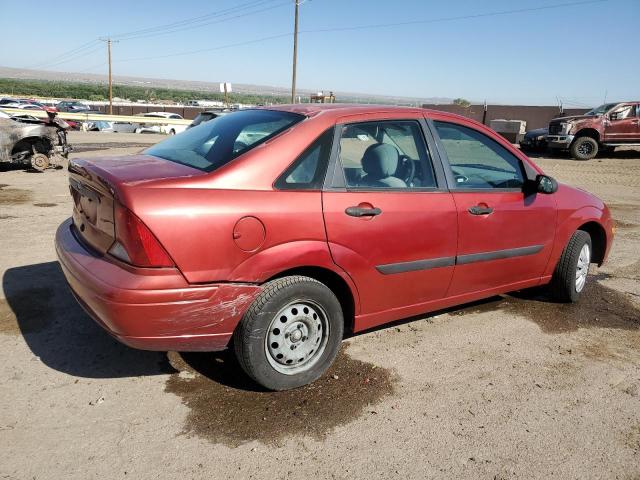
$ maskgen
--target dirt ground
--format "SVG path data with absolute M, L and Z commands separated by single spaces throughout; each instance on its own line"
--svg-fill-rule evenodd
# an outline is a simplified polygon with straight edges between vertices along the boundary
M 581 303 L 571 306 L 550 303 L 541 291 L 504 296 L 401 323 L 348 339 L 332 371 L 314 384 L 294 391 L 275 393 L 262 392 L 243 376 L 230 354 L 164 354 L 132 350 L 114 341 L 86 316 L 69 293 L 54 254 L 53 239 L 56 226 L 70 215 L 71 205 L 65 170 L 34 173 L 17 170 L 0 172 L 0 276 L 0 479 L 236 478 L 412 478 L 513 479 L 517 478 L 640 479 L 640 153 L 620 152 L 609 157 L 582 163 L 564 158 L 536 158 L 537 162 L 556 179 L 594 192 L 609 204 L 620 228 L 607 265 L 593 271 Z M 163 137 L 153 135 L 74 133 L 69 137 L 79 156 L 134 152 Z

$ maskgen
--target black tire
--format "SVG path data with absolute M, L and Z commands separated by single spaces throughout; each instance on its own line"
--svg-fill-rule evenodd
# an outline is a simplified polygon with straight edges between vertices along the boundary
M 578 138 L 574 140 L 570 147 L 570 153 L 572 157 L 577 160 L 589 160 L 595 158 L 598 153 L 599 147 L 598 142 L 594 139 L 590 137 L 584 136 Z
M 557 301 L 565 303 L 571 303 L 577 301 L 581 293 L 576 289 L 576 274 L 579 255 L 584 245 L 587 244 L 592 253 L 592 244 L 590 235 L 586 231 L 577 230 L 572 236 L 564 250 L 556 266 L 550 285 L 550 292 L 553 298 Z
M 333 362 L 339 350 L 344 330 L 344 322 L 342 308 L 334 293 L 324 284 L 314 279 L 303 276 L 288 276 L 265 283 L 263 290 L 244 315 L 234 333 L 233 340 L 235 353 L 241 367 L 255 382 L 270 390 L 286 390 L 309 384 L 321 376 Z M 328 334 L 324 348 L 317 356 L 307 369 L 291 374 L 281 373 L 270 363 L 276 360 L 268 357 L 266 342 L 272 320 L 285 307 L 293 302 L 310 301 L 322 308 L 326 313 L 328 328 Z

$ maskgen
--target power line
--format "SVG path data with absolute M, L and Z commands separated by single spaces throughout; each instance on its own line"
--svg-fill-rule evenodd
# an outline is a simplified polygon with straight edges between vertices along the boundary
M 442 17 L 433 19 L 413 20 L 393 23 L 373 24 L 354 26 L 335 27 L 302 31 L 299 33 L 319 33 L 358 30 L 391 27 L 412 25 L 419 24 L 436 23 L 496 16 L 523 13 L 576 6 L 606 2 L 610 0 L 583 0 L 578 1 L 541 6 L 507 10 L 497 11 L 485 13 L 446 17 Z
M 35 68 L 49 68 L 80 59 L 88 56 L 93 54 L 102 49 L 102 45 L 97 45 L 96 47 L 88 51 L 82 53 L 57 62 L 43 64 L 38 67 L 32 67 Z
M 127 37 L 123 40 L 132 40 L 166 35 L 183 31 L 188 30 L 190 31 L 196 29 L 211 25 L 229 21 L 275 9 L 291 3 L 287 0 L 277 4 L 257 10 L 255 10 L 220 19 L 211 20 L 197 25 L 189 25 L 172 29 L 170 30 L 154 32 L 146 34 Z
M 277 0 L 254 0 L 247 3 L 180 21 L 139 30 L 127 32 L 112 36 L 113 39 L 125 39 L 146 38 L 158 35 L 168 34 L 182 31 L 188 28 L 199 28 L 210 24 L 242 17 L 265 11 L 283 5 L 283 3 L 274 6 L 211 22 L 201 23 L 209 18 L 227 16 L 235 12 L 244 10 L 266 4 L 271 3 Z M 50 67 L 76 60 L 96 51 L 95 49 L 90 52 L 86 51 L 100 42 L 97 38 L 43 62 L 24 67 L 29 69 L 42 68 L 50 68 Z M 182 27 L 167 31 L 159 31 L 170 27 Z M 198 22 L 202 24 L 190 27 L 190 24 Z
M 210 21 L 211 18 L 227 17 L 236 12 L 253 8 L 276 1 L 277 0 L 255 0 L 251 2 L 237 6 L 180 21 L 139 30 L 113 35 L 113 39 L 128 40 L 138 38 L 143 38 L 186 30 L 187 29 L 200 28 L 214 23 L 218 23 L 262 12 L 283 5 L 283 3 L 258 10 L 244 13 L 233 17 Z
M 452 17 L 443 17 L 434 19 L 414 20 L 402 22 L 344 27 L 309 30 L 303 30 L 299 31 L 300 34 L 307 33 L 321 33 L 333 31 L 356 30 L 387 27 L 403 26 L 415 24 L 443 22 L 511 14 L 525 13 L 533 11 L 545 10 L 580 5 L 606 2 L 610 0 L 583 0 L 581 1 L 568 2 L 538 7 L 523 8 Z M 213 47 L 161 55 L 130 58 L 120 60 L 117 62 L 126 62 L 168 58 L 190 55 L 246 45 L 293 35 L 292 31 L 246 41 Z
M 74 55 L 93 46 L 99 42 L 95 39 L 91 41 L 81 45 L 80 46 L 49 59 L 46 61 L 37 63 L 30 66 L 24 67 L 32 69 L 36 68 L 40 68 L 41 66 L 48 65 L 53 62 L 54 63 L 58 60 Z
M 582 0 L 542 6 L 505 10 L 483 13 L 430 19 L 412 20 L 400 22 L 351 26 L 337 27 L 299 31 L 300 34 L 307 33 L 320 33 L 371 29 L 453 21 L 532 12 L 605 2 L 610 0 Z M 121 59 L 113 63 L 118 63 L 169 58 L 191 55 L 248 45 L 285 37 L 292 36 L 292 32 L 288 32 L 245 41 L 206 48 L 169 54 Z M 149 32 L 172 25 L 182 24 L 186 26 L 186 22 L 192 22 L 201 21 L 201 19 L 224 15 L 228 15 L 230 11 L 236 11 L 269 3 L 275 0 L 261 0 L 247 3 L 239 6 L 161 26 L 125 33 L 113 37 L 128 39 L 140 38 L 178 31 L 185 29 L 181 26 L 174 31 L 146 35 L 142 35 L 143 32 Z M 79 53 L 98 40 L 94 40 L 55 58 L 71 57 L 51 65 L 46 62 L 47 68 L 81 58 L 97 51 L 96 49 L 73 56 L 73 52 Z M 261 12 L 270 9 L 289 3 L 288 1 L 260 10 L 245 13 L 219 21 L 224 21 Z M 134 34 L 141 34 L 137 37 L 131 36 Z
M 138 61 L 168 58 L 196 54 L 240 46 L 257 43 L 269 40 L 291 36 L 291 32 L 280 34 L 259 38 L 247 41 L 223 45 L 215 47 L 175 53 L 156 56 L 139 57 L 122 59 L 113 63 L 116 63 Z

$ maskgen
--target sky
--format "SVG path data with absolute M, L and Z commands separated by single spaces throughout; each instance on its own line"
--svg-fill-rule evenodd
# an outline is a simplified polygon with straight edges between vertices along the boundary
M 573 0 L 459 0 L 446 2 L 433 0 L 300 0 L 298 63 L 298 87 L 307 89 L 416 97 L 444 97 L 503 103 L 555 105 L 560 98 L 565 106 L 593 106 L 606 101 L 640 100 L 640 66 L 638 50 L 640 43 L 640 0 L 611 0 L 584 2 Z M 113 36 L 113 75 L 267 85 L 287 87 L 291 84 L 292 42 L 294 0 L 135 0 L 53 2 L 0 0 L 0 16 L 5 40 L 0 43 L 0 66 L 75 72 L 107 73 L 106 45 L 97 39 Z

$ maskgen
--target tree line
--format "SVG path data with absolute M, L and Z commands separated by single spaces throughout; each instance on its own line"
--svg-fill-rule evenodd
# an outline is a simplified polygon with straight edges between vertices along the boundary
M 108 100 L 107 86 L 103 84 L 59 81 L 32 80 L 0 78 L 0 90 L 1 94 L 26 97 L 47 97 L 77 99 L 93 101 L 103 101 Z M 203 99 L 214 101 L 224 101 L 224 94 L 194 90 L 185 90 L 165 88 L 152 88 L 113 84 L 113 96 L 135 102 L 141 100 L 149 102 L 162 101 L 172 101 L 185 104 L 188 100 Z M 266 103 L 287 103 L 287 97 L 281 96 L 229 93 L 229 103 L 257 104 Z

